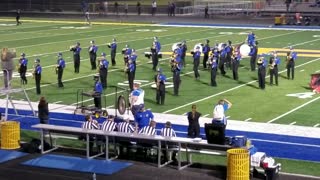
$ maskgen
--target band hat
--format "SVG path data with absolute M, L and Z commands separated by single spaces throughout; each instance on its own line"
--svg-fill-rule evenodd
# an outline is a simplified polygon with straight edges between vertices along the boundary
M 102 56 L 104 56 L 105 58 L 106 54 L 106 53 L 102 52 L 101 55 Z
M 90 43 L 93 44 L 96 42 L 93 40 L 91 40 Z
M 135 81 L 134 80 L 134 84 L 139 85 L 141 85 L 141 82 Z
M 57 54 L 58 57 L 62 57 L 62 53 L 61 52 Z
M 34 62 L 36 63 L 40 63 L 40 59 L 37 58 L 37 60 L 36 58 Z
M 80 44 L 81 43 L 77 42 L 76 45 L 80 46 Z
M 21 53 L 21 56 L 24 57 L 25 57 L 25 53 Z
M 158 68 L 157 71 L 158 72 L 162 72 L 162 68 Z

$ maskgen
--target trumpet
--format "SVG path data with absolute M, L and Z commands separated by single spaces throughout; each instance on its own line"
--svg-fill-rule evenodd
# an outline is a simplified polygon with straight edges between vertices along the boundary
M 74 45 L 72 45 L 68 48 L 70 48 L 70 52 L 71 51 L 77 47 Z

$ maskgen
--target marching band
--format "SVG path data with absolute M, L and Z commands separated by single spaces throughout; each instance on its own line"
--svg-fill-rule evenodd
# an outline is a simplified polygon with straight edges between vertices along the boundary
M 250 60 L 250 70 L 255 72 L 257 64 L 259 88 L 265 89 L 265 78 L 267 71 L 270 73 L 270 85 L 273 85 L 273 78 L 275 81 L 275 85 L 278 85 L 278 69 L 281 61 L 276 51 L 269 54 L 265 54 L 259 55 L 255 33 L 250 32 L 247 37 L 244 43 L 233 46 L 230 40 L 225 43 L 217 43 L 212 47 L 210 47 L 210 40 L 206 39 L 204 44 L 198 42 L 191 51 L 194 75 L 195 79 L 199 80 L 200 76 L 199 69 L 200 59 L 203 55 L 203 66 L 205 71 L 209 70 L 211 79 L 209 84 L 214 87 L 217 86 L 216 78 L 219 70 L 221 75 L 225 75 L 228 69 L 232 70 L 233 80 L 239 80 L 238 68 L 242 59 L 248 57 Z M 165 84 L 167 80 L 161 68 L 158 68 L 159 58 L 162 58 L 161 47 L 158 37 L 154 37 L 150 48 L 150 52 L 145 52 L 145 57 L 152 58 L 152 69 L 157 71 L 154 80 L 156 87 L 156 104 L 164 104 L 165 96 Z M 185 39 L 183 41 L 176 43 L 172 46 L 172 53 L 169 62 L 173 76 L 173 95 L 178 96 L 181 83 L 181 74 L 182 68 L 188 64 L 186 56 L 188 56 L 187 49 L 187 45 Z M 106 53 L 101 53 L 101 57 L 98 60 L 98 70 L 96 62 L 98 47 L 92 39 L 88 48 L 90 60 L 91 68 L 93 70 L 97 69 L 101 85 L 103 89 L 107 89 L 107 81 L 109 62 L 106 58 Z M 135 49 L 133 49 L 127 44 L 122 50 L 124 62 L 124 71 L 128 79 L 129 85 L 129 90 L 133 90 L 138 55 Z M 297 54 L 291 46 L 286 58 L 287 78 L 294 79 L 294 67 Z M 41 94 L 40 86 L 42 70 L 40 63 L 40 59 L 36 59 L 33 68 L 32 73 L 35 80 L 37 94 Z M 74 73 L 79 73 L 80 65 L 80 53 L 81 49 L 79 41 L 74 45 L 70 46 L 69 50 L 73 52 L 74 68 Z M 21 79 L 21 84 L 27 84 L 27 80 L 26 75 L 28 60 L 23 52 L 19 61 L 18 69 Z M 62 81 L 63 71 L 66 65 L 65 61 L 62 57 L 62 53 L 58 53 L 58 59 L 55 68 L 56 73 L 58 77 L 58 87 L 64 87 Z M 112 66 L 116 65 L 117 42 L 114 37 L 111 42 L 106 45 L 110 49 L 110 53 Z M 268 63 L 266 60 L 266 55 L 270 56 Z

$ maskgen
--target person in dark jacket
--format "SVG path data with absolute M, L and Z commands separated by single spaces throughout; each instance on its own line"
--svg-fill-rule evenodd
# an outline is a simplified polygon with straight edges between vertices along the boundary
M 49 116 L 49 111 L 48 104 L 45 98 L 46 97 L 41 97 L 38 105 L 38 117 L 40 121 L 41 124 L 48 124 Z

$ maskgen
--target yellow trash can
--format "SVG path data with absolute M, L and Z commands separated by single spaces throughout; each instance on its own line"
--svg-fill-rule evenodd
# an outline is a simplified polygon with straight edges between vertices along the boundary
M 15 121 L 4 121 L 6 122 L 1 122 L 0 126 L 1 128 L 1 149 L 16 149 L 20 148 L 20 123 Z
M 227 152 L 227 180 L 249 180 L 250 178 L 250 170 L 249 153 L 247 149 L 244 149 L 239 148 L 235 149 L 229 149 Z

